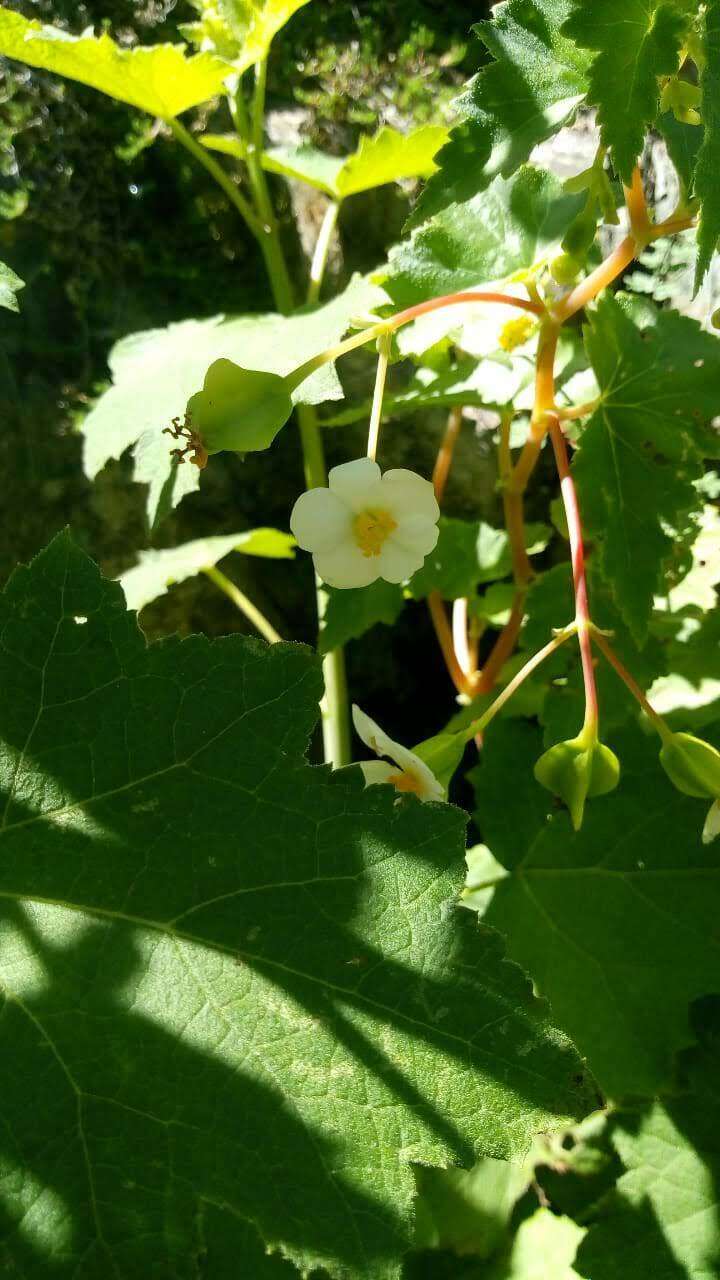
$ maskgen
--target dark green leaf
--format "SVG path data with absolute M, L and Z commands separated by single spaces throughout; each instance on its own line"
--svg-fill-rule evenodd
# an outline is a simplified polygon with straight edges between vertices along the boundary
M 659 766 L 657 740 L 636 730 L 610 739 L 623 765 L 620 786 L 610 795 L 595 800 L 584 829 L 575 835 L 566 814 L 558 814 L 532 837 L 519 861 L 514 846 L 511 875 L 499 882 L 484 918 L 507 934 L 510 954 L 529 971 L 539 991 L 550 999 L 555 1014 L 582 1051 L 602 1088 L 614 1099 L 631 1094 L 649 1095 L 669 1082 L 674 1052 L 688 1040 L 688 1002 L 720 985 L 720 866 L 713 845 L 703 846 L 699 837 L 708 803 L 684 797 L 671 786 Z M 486 788 L 484 805 L 516 812 L 516 778 L 506 769 L 491 795 Z
M 703 502 L 695 483 L 702 474 L 702 456 L 717 449 L 717 437 L 712 438 L 705 426 L 717 412 L 720 389 L 720 342 L 689 319 L 672 312 L 648 312 L 654 322 L 641 330 L 615 300 L 607 297 L 597 308 L 586 331 L 586 346 L 602 391 L 601 403 L 580 437 L 580 447 L 573 466 L 587 529 L 598 542 L 601 569 L 616 596 L 618 607 L 639 643 L 644 641 L 655 595 L 663 588 L 663 564 L 679 545 L 691 543 L 696 529 L 693 517 L 699 515 Z
M 694 178 L 694 192 L 702 201 L 698 232 L 698 260 L 696 272 L 696 288 L 701 284 L 720 236 L 720 0 L 707 0 L 704 11 L 705 38 L 704 43 L 705 64 L 701 78 L 704 133 Z
M 407 591 L 416 600 L 437 591 L 447 600 L 473 595 L 479 584 L 498 580 L 508 575 L 511 567 L 509 542 L 506 530 L 494 528 L 483 521 L 476 523 L 441 516 L 439 526 L 440 532 L 437 545 L 410 581 Z M 548 531 L 545 526 L 535 525 L 527 529 L 527 543 L 532 554 L 543 550 L 548 540 Z
M 479 72 L 457 105 L 464 118 L 437 159 L 441 171 L 429 181 L 411 221 L 416 225 L 455 202 L 464 202 L 485 189 L 496 176 L 509 177 L 529 158 L 532 149 L 569 121 L 585 93 L 589 55 L 562 34 L 562 25 L 571 10 L 570 0 L 513 0 L 495 7 L 493 20 L 482 22 L 474 29 L 495 60 Z
M 193 1277 L 205 1241 L 204 1206 L 234 1220 L 217 1227 L 241 1246 L 246 1221 L 307 1272 L 321 1266 L 342 1280 L 396 1280 L 411 1236 L 413 1185 L 410 1163 L 472 1162 L 475 1153 L 522 1157 L 533 1133 L 588 1105 L 574 1082 L 579 1062 L 516 967 L 503 961 L 498 937 L 453 904 L 461 883 L 464 817 L 449 806 L 397 800 L 389 788 L 364 789 L 357 769 L 336 776 L 303 760 L 320 693 L 320 660 L 301 646 L 198 637 L 146 647 L 120 592 L 62 535 L 29 568 L 17 571 L 0 600 L 4 818 L 0 872 L 2 947 L 0 982 L 3 1210 L 1 1229 L 4 1270 L 31 1280 L 58 1277 Z M 247 1275 L 253 1259 L 237 1257 L 238 1271 Z
M 379 623 L 391 625 L 396 621 L 403 607 L 404 602 L 403 589 L 399 586 L 379 580 L 367 587 L 356 589 L 328 589 L 328 601 L 318 647 L 321 653 L 327 653 L 353 639 L 358 638 L 373 626 Z
M 498 280 L 528 266 L 551 247 L 559 244 L 568 225 L 583 202 L 581 197 L 564 193 L 560 184 L 551 174 L 532 166 L 527 166 L 508 180 L 498 177 L 487 191 L 463 204 L 455 205 L 438 215 L 390 252 L 387 270 L 381 277 L 382 284 L 398 307 L 406 307 L 425 299 L 475 286 L 480 282 Z M 472 169 L 466 158 L 465 169 Z
M 588 102 L 597 105 L 603 143 L 610 149 L 619 174 L 627 183 L 643 147 L 646 131 L 656 120 L 660 103 L 658 77 L 676 72 L 679 64 L 679 54 L 688 23 L 686 8 L 673 0 L 574 0 L 575 10 L 563 28 L 565 35 L 582 47 L 597 52 L 589 72 Z

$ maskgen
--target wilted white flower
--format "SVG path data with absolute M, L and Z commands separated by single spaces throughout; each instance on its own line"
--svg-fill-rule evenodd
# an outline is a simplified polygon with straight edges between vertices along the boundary
M 715 800 L 709 809 L 703 829 L 702 836 L 702 841 L 705 845 L 711 842 L 720 834 L 720 800 Z
M 421 801 L 442 801 L 446 798 L 444 789 L 427 765 L 414 753 L 392 739 L 367 715 L 357 705 L 353 705 L 352 712 L 354 726 L 363 743 L 380 756 L 388 756 L 393 763 L 383 760 L 360 762 L 359 766 L 365 778 L 366 785 L 391 784 L 401 793 L 414 793 Z
M 439 508 L 431 484 L 414 472 L 403 469 L 388 470 L 383 476 L 377 463 L 367 457 L 335 466 L 329 473 L 328 487 L 310 489 L 297 499 L 290 520 L 290 527 L 299 545 L 312 553 L 317 574 L 332 587 L 355 588 L 366 586 L 380 578 L 392 583 L 401 583 L 419 569 L 438 541 Z

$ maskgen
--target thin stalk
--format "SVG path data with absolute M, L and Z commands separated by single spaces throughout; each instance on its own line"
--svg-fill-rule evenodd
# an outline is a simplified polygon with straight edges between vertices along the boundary
M 545 314 L 541 304 L 493 291 L 474 290 L 441 296 L 409 308 L 356 333 L 342 342 L 323 351 L 300 366 L 285 378 L 288 388 L 291 392 L 319 368 L 368 343 L 388 332 L 394 332 L 420 316 L 447 306 L 483 301 L 515 306 L 535 314 Z
M 215 160 L 209 151 L 198 143 L 180 121 L 174 118 L 168 120 L 167 123 L 177 140 L 199 161 L 215 180 L 241 215 L 250 231 L 257 240 L 262 242 L 263 227 L 250 205 L 221 165 Z
M 390 334 L 384 333 L 378 340 L 378 360 L 376 377 L 368 431 L 367 457 L 374 461 L 376 457 L 381 423 L 383 400 L 392 339 Z
M 562 421 L 576 420 L 589 415 L 595 412 L 601 402 L 601 397 L 597 397 L 592 400 L 576 405 L 565 407 L 557 407 L 556 411 L 558 418 Z
M 498 448 L 498 467 L 502 490 L 502 497 L 506 528 L 510 543 L 514 581 L 517 588 L 524 588 L 534 575 L 527 553 L 525 537 L 523 492 L 513 488 L 510 483 L 512 474 L 512 462 L 510 446 L 510 435 L 513 416 L 511 412 L 504 412 L 501 419 Z
M 669 739 L 672 735 L 665 721 L 655 710 L 640 687 L 614 651 L 601 631 L 593 625 L 591 629 L 591 638 L 620 677 L 648 717 L 663 740 Z
M 435 463 L 432 480 L 436 499 L 440 504 L 444 494 L 456 443 L 461 429 L 463 411 L 461 406 L 454 406 L 449 413 L 446 428 Z
M 650 238 L 652 230 L 643 188 L 642 175 L 639 167 L 635 165 L 630 186 L 624 188 L 624 193 L 631 231 L 634 237 L 638 248 L 644 246 Z
M 477 692 L 474 683 L 468 679 L 459 662 L 455 650 L 452 630 L 442 597 L 439 592 L 432 592 L 428 597 L 427 602 L 437 639 L 449 674 L 458 692 L 464 695 L 472 697 Z
M 235 605 L 239 610 L 270 644 L 281 642 L 281 636 L 255 604 L 241 591 L 239 587 L 216 567 L 212 566 L 202 570 L 205 574 Z
M 331 200 L 327 206 L 316 242 L 310 269 L 310 276 L 307 297 L 308 304 L 313 304 L 318 301 L 321 285 L 324 277 L 331 240 L 336 226 L 340 208 L 340 202 Z
M 573 579 L 575 592 L 576 622 L 582 665 L 585 693 L 585 727 L 597 728 L 598 720 L 598 703 L 590 636 L 592 625 L 590 618 L 582 527 L 574 480 L 571 474 L 566 443 L 557 415 L 550 415 L 549 429 L 558 471 L 570 542 Z
M 469 742 L 480 735 L 522 684 L 542 663 L 574 634 L 576 630 L 574 622 L 554 636 L 547 644 L 528 660 L 521 669 L 504 688 L 487 711 L 462 732 L 463 740 Z
M 453 601 L 452 614 L 452 627 L 453 647 L 459 665 L 467 677 L 472 680 L 476 676 L 478 658 L 476 641 L 471 639 L 469 623 L 469 603 L 467 598 L 458 598 Z

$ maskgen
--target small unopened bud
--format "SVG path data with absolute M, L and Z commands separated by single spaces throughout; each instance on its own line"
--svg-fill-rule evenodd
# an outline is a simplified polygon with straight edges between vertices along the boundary
M 556 282 L 561 285 L 571 285 L 577 278 L 581 269 L 581 264 L 575 257 L 568 253 L 562 253 L 555 257 L 550 264 L 550 272 Z
M 663 745 L 660 754 L 660 761 L 666 773 L 677 789 L 690 796 L 715 800 L 720 796 L 720 752 L 708 743 L 688 733 L 674 733 L 669 736 Z
M 586 799 L 611 792 L 618 784 L 620 773 L 620 764 L 615 754 L 598 740 L 595 732 L 584 730 L 576 738 L 557 744 L 544 753 L 536 763 L 534 772 L 537 781 L 562 800 L 569 810 L 573 826 L 576 831 L 581 827 Z

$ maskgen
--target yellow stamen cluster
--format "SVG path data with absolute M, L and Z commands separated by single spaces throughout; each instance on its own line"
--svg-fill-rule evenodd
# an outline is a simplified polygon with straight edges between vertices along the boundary
M 507 321 L 499 333 L 499 345 L 503 351 L 510 352 L 527 341 L 532 334 L 536 326 L 536 321 L 529 316 L 522 316 Z
M 379 555 L 383 545 L 390 534 L 398 527 L 397 523 L 386 510 L 365 510 L 356 516 L 353 522 L 353 535 L 356 543 L 366 558 Z
M 400 793 L 413 793 L 419 795 L 422 793 L 422 784 L 418 776 L 410 771 L 403 771 L 403 772 L 389 776 L 388 780 Z

